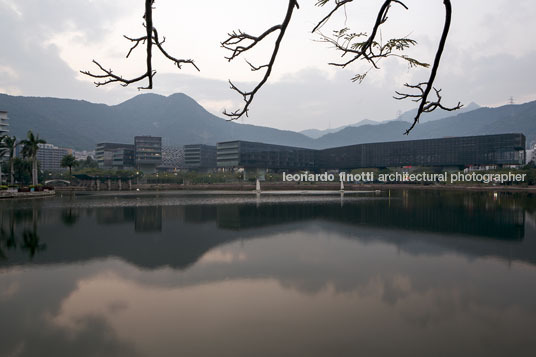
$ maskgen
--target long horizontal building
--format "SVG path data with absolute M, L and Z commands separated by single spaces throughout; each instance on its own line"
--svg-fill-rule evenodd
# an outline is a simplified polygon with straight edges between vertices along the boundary
M 430 166 L 445 167 L 480 165 L 523 165 L 525 160 L 525 150 L 526 140 L 524 134 L 500 134 L 496 135 L 473 136 L 390 142 L 362 144 L 326 149 L 319 151 L 317 166 L 326 169 L 338 169 L 388 167 L 417 166 L 432 167 Z
M 221 168 L 237 167 L 248 168 L 279 169 L 311 170 L 315 169 L 315 165 L 317 150 L 286 146 L 244 141 L 232 141 L 217 144 L 217 166 Z
M 377 143 L 361 144 L 318 150 L 243 141 L 222 142 L 217 144 L 217 167 L 222 168 L 246 168 L 310 170 L 399 167 L 405 166 L 444 167 L 459 167 L 493 165 L 523 165 L 525 161 L 525 152 L 526 140 L 524 134 L 498 134 L 489 135 Z

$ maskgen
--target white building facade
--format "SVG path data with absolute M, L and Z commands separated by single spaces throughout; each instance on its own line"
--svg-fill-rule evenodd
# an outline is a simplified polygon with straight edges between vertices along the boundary
M 10 134 L 9 133 L 8 112 L 0 110 L 0 136 L 6 135 Z
M 72 154 L 72 149 L 62 148 L 57 147 L 51 144 L 39 144 L 39 149 L 37 152 L 37 158 L 40 164 L 40 170 L 45 171 L 60 171 L 68 169 L 61 167 L 61 162 L 64 156 Z

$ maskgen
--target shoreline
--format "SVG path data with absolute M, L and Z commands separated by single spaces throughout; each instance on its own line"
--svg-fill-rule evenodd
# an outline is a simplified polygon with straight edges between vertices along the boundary
M 429 185 L 407 184 L 344 184 L 344 192 L 372 191 L 405 190 L 451 191 L 494 192 L 521 192 L 536 193 L 536 186 L 498 186 L 484 185 L 480 186 L 472 185 Z M 232 183 L 228 184 L 197 184 L 193 185 L 171 184 L 147 184 L 133 185 L 131 190 L 110 190 L 106 189 L 96 190 L 90 190 L 84 187 L 57 187 L 56 191 L 60 193 L 67 192 L 138 192 L 137 189 L 141 191 L 222 191 L 251 192 L 256 193 L 256 185 L 253 183 Z M 261 184 L 261 193 L 267 193 L 271 191 L 324 191 L 332 193 L 335 192 L 341 192 L 339 183 L 327 184 L 315 184 L 275 183 L 267 183 L 265 182 Z
M 53 191 L 44 191 L 40 192 L 0 192 L 0 199 L 26 199 L 39 198 L 55 196 L 57 192 Z

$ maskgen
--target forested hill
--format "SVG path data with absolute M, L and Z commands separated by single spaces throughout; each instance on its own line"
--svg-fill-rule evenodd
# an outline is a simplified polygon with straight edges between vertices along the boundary
M 110 106 L 77 100 L 50 98 L 11 96 L 0 94 L 0 110 L 8 111 L 11 135 L 15 135 L 19 138 L 24 137 L 29 129 L 37 133 L 48 142 L 60 146 L 71 147 L 77 149 L 94 149 L 97 142 L 132 142 L 135 135 L 145 135 L 162 136 L 165 144 L 178 145 L 199 143 L 214 144 L 218 142 L 237 139 L 309 147 L 314 146 L 314 140 L 296 132 L 230 122 L 211 114 L 191 98 L 183 94 L 174 94 L 167 97 L 154 94 L 141 94 L 116 106 Z
M 409 136 L 402 135 L 409 125 L 406 121 L 398 120 L 372 125 L 367 122 L 363 125 L 347 127 L 335 133 L 331 133 L 314 139 L 300 133 L 227 121 L 210 113 L 191 98 L 184 94 L 174 94 L 167 97 L 154 94 L 142 94 L 115 106 L 91 103 L 84 101 L 65 99 L 15 96 L 0 94 L 0 110 L 9 111 L 10 134 L 22 139 L 30 128 L 51 144 L 78 149 L 94 149 L 97 142 L 132 142 L 135 135 L 162 136 L 165 144 L 176 145 L 199 143 L 211 144 L 231 140 L 244 140 L 312 148 L 324 148 L 362 143 L 473 135 L 522 132 L 526 135 L 528 143 L 536 142 L 536 102 L 492 108 L 481 108 L 446 118 L 422 123 L 416 126 Z

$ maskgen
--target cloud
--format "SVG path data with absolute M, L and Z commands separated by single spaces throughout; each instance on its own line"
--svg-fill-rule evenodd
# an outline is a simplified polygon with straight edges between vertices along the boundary
M 123 58 L 130 44 L 122 38 L 122 33 L 135 34 L 140 32 L 140 7 L 127 0 L 114 1 L 34 0 L 11 1 L 1 0 L 0 5 L 0 31 L 11 34 L 4 37 L 3 50 L 0 54 L 0 91 L 15 95 L 54 96 L 116 104 L 138 94 L 136 87 L 111 86 L 95 88 L 90 79 L 80 74 L 79 69 L 93 69 L 90 59 L 97 58 L 105 65 L 126 76 L 139 74 L 144 68 L 142 51 L 129 60 Z M 282 48 L 272 78 L 259 92 L 252 106 L 249 118 L 244 118 L 242 122 L 294 130 L 335 127 L 354 123 L 363 119 L 386 120 L 396 117 L 397 112 L 415 108 L 412 102 L 394 100 L 392 96 L 405 82 L 416 83 L 427 79 L 429 71 L 408 70 L 406 63 L 396 60 L 381 61 L 381 71 L 371 71 L 362 85 L 349 81 L 355 74 L 365 72 L 369 67 L 358 65 L 341 71 L 325 64 L 331 59 L 339 59 L 333 50 L 310 40 L 316 37 L 305 31 L 320 12 L 311 5 L 303 8 Z M 535 73 L 532 69 L 536 50 L 526 35 L 534 32 L 536 25 L 531 19 L 536 15 L 536 6 L 531 1 L 521 1 L 515 4 L 501 0 L 455 2 L 454 22 L 436 84 L 443 90 L 445 104 L 477 102 L 482 105 L 504 104 L 511 95 L 519 102 L 534 99 Z M 207 20 L 218 22 L 199 29 L 196 36 L 175 36 L 184 32 L 183 27 L 173 28 L 173 10 L 181 10 L 178 19 L 193 23 L 185 14 L 199 14 L 203 7 L 198 4 L 174 4 L 162 2 L 156 12 L 164 33 L 169 34 L 170 51 L 194 56 L 203 72 L 179 71 L 159 57 L 155 57 L 157 70 L 154 92 L 167 95 L 178 92 L 189 95 L 220 117 L 222 109 L 237 109 L 242 103 L 241 96 L 230 90 L 225 78 L 244 79 L 250 82 L 237 82 L 241 88 L 252 88 L 255 84 L 244 62 L 223 66 L 213 57 L 223 58 L 224 53 L 218 50 L 217 35 L 222 28 L 232 29 L 247 11 L 240 8 L 242 1 L 225 10 L 233 13 L 232 18 L 223 20 L 211 13 Z M 425 5 L 409 2 L 410 12 L 399 10 L 393 12 L 391 29 L 409 31 L 419 39 L 420 47 L 413 53 L 420 59 L 430 61 L 436 46 L 438 19 L 442 19 L 442 6 L 429 4 Z M 352 25 L 357 31 L 360 18 L 354 6 L 348 9 Z M 281 5 L 271 4 L 265 8 L 271 19 L 277 19 Z M 243 25 L 256 30 L 260 25 L 248 16 Z M 414 23 L 405 23 L 406 15 L 420 19 Z M 216 14 L 221 8 L 222 4 L 214 3 Z

